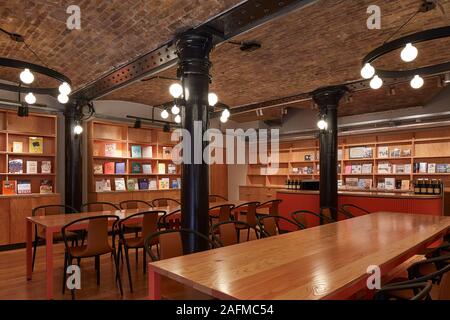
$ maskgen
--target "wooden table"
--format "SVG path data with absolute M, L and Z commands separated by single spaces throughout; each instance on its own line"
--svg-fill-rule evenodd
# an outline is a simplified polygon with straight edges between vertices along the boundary
M 149 264 L 149 299 L 160 299 L 160 276 L 168 277 L 202 292 L 220 299 L 261 299 L 265 300 L 290 299 L 306 300 L 311 299 L 346 299 L 362 289 L 366 288 L 367 268 L 372 265 L 380 266 L 382 276 L 441 237 L 450 227 L 450 217 L 380 212 L 335 223 L 222 248 L 160 261 Z
M 63 226 L 71 222 L 82 218 L 103 215 L 115 215 L 122 219 L 137 213 L 144 211 L 149 211 L 146 209 L 127 209 L 129 210 L 93 212 L 42 216 L 26 217 L 26 254 L 27 272 L 26 276 L 28 281 L 32 279 L 32 249 L 33 223 L 45 229 L 46 251 L 46 276 L 47 298 L 52 300 L 53 296 L 53 234 L 60 232 Z M 179 206 L 168 206 L 164 207 L 160 207 L 150 208 L 153 210 L 163 211 L 169 213 L 179 209 Z M 82 229 L 86 227 L 85 225 L 75 224 L 70 230 Z

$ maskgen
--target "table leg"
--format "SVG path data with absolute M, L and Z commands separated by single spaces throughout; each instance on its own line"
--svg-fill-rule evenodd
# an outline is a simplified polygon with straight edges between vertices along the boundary
M 160 300 L 161 298 L 160 286 L 161 278 L 160 274 L 149 268 L 148 273 L 148 280 L 149 296 L 149 300 Z
M 53 300 L 53 232 L 47 228 L 46 229 L 46 279 L 47 299 L 51 300 L 52 298 Z
M 26 220 L 26 270 L 26 274 L 27 280 L 31 280 L 32 278 L 32 223 L 27 218 Z

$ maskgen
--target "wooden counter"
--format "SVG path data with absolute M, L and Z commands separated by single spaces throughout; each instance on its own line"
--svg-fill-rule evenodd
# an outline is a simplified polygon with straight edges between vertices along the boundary
M 441 199 L 443 195 L 428 195 L 416 194 L 408 192 L 386 192 L 364 191 L 358 191 L 338 191 L 338 195 L 341 196 L 365 197 L 376 198 L 392 198 L 403 199 L 405 198 L 410 199 Z M 278 189 L 276 193 L 296 194 L 315 195 L 319 195 L 319 191 L 298 190 L 294 190 Z

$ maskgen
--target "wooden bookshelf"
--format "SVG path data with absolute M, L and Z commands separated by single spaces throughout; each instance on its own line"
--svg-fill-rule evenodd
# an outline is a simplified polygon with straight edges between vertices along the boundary
M 57 116 L 49 114 L 30 113 L 28 117 L 18 117 L 16 111 L 9 109 L 0 109 L 0 177 L 2 186 L 5 181 L 29 181 L 31 185 L 30 194 L 17 194 L 17 182 L 16 186 L 16 194 L 0 194 L 0 246 L 21 243 L 25 241 L 25 217 L 32 215 L 32 208 L 42 205 L 60 204 L 61 200 L 57 188 L 57 130 Z M 29 137 L 43 138 L 42 153 L 31 153 L 29 149 Z M 22 160 L 22 173 L 10 173 L 9 164 L 11 160 Z M 40 193 L 41 180 L 48 180 L 52 188 L 52 193 Z M 27 161 L 37 161 L 37 173 L 27 173 Z M 52 164 L 50 173 L 41 173 L 42 161 L 48 161 Z M 13 142 L 22 142 L 22 152 L 13 152 Z
M 89 201 L 107 201 L 115 203 L 125 200 L 135 199 L 140 200 L 150 200 L 160 197 L 180 198 L 179 188 L 172 188 L 173 181 L 177 181 L 179 186 L 181 182 L 181 167 L 173 163 L 171 156 L 163 154 L 164 148 L 172 148 L 176 144 L 170 140 L 171 135 L 158 128 L 143 127 L 138 129 L 131 126 L 127 123 L 101 121 L 93 119 L 88 124 L 88 187 Z M 156 190 L 140 189 L 129 190 L 126 182 L 131 179 L 146 179 L 156 181 Z M 97 192 L 96 183 L 102 180 L 110 180 L 111 190 Z M 124 178 L 126 190 L 115 190 L 115 178 Z M 169 189 L 160 189 L 159 181 L 163 178 L 169 178 Z M 114 163 L 114 172 L 106 173 L 104 165 L 109 162 Z M 141 157 L 133 156 L 132 146 L 139 146 L 141 150 Z M 123 163 L 125 167 L 124 172 L 118 173 L 116 169 L 116 163 Z M 142 165 L 151 165 L 151 173 L 143 173 Z M 144 157 L 144 148 L 151 148 L 152 157 Z M 169 164 L 175 165 L 175 173 L 169 173 L 168 169 Z M 100 166 L 104 169 L 102 173 L 94 173 L 94 168 Z M 165 165 L 164 173 L 158 171 L 160 163 Z M 133 163 L 142 169 L 137 172 L 133 172 Z M 115 152 L 111 155 L 111 150 L 107 152 L 111 145 L 115 145 Z

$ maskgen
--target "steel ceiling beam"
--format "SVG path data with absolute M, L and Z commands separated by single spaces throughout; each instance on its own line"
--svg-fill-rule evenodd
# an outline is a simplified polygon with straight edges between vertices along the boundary
M 310 5 L 318 0 L 282 0 L 278 1 L 248 0 L 220 14 L 194 29 L 206 31 L 213 35 L 213 44 L 217 45 L 241 34 L 245 33 L 274 19 L 284 15 L 292 11 Z M 175 40 L 171 40 L 158 48 L 150 52 L 128 62 L 89 84 L 75 91 L 71 96 L 77 99 L 94 100 L 126 86 L 145 77 L 152 76 L 176 65 L 178 61 L 176 51 Z

